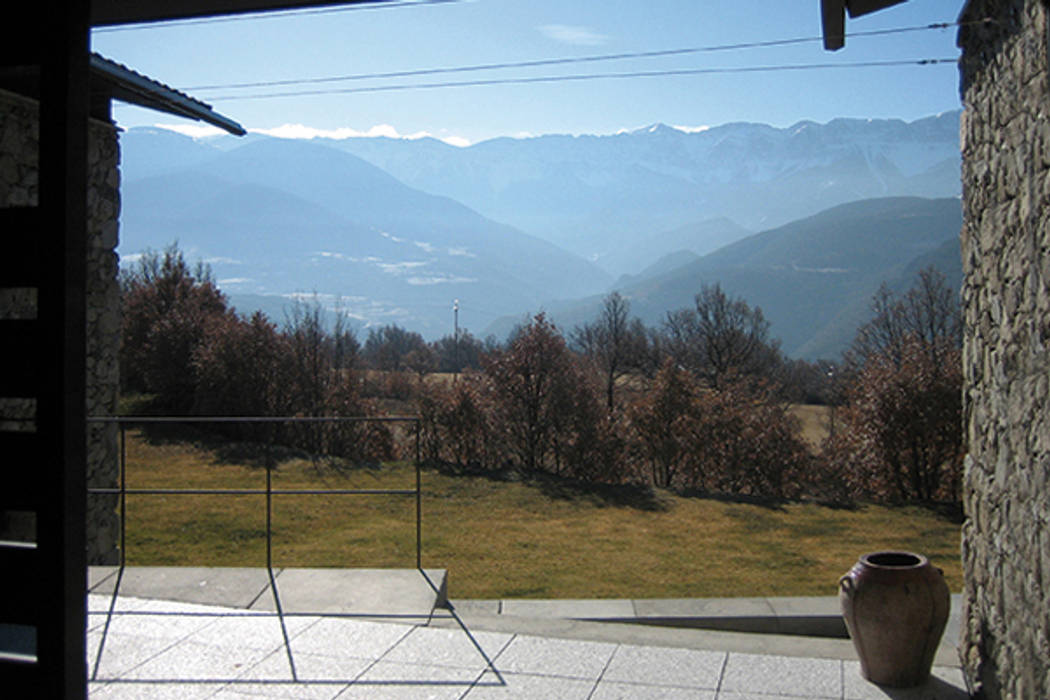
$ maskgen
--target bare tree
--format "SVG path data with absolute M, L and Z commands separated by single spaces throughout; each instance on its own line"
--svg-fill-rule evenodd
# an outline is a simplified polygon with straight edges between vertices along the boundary
M 404 365 L 408 354 L 414 350 L 425 351 L 426 343 L 420 334 L 394 324 L 370 329 L 363 348 L 363 355 L 373 368 L 389 371 L 400 371 Z
M 630 305 L 619 293 L 614 291 L 605 298 L 599 316 L 594 322 L 576 327 L 571 335 L 572 347 L 592 360 L 601 372 L 605 383 L 607 408 L 612 411 L 615 405 L 615 387 L 617 380 L 639 364 L 645 352 L 647 341 L 645 328 L 638 319 L 628 320 Z
M 958 499 L 963 454 L 961 327 L 956 293 L 947 286 L 944 276 L 931 267 L 920 272 L 916 284 L 899 299 L 884 285 L 873 299 L 874 318 L 860 328 L 847 357 L 848 376 L 843 379 L 848 403 L 843 407 L 842 429 L 833 436 L 825 451 L 860 495 L 891 499 L 919 500 Z
M 666 342 L 671 355 L 680 366 L 689 369 L 712 386 L 718 387 L 729 374 L 768 374 L 779 362 L 778 343 L 769 339 L 769 324 L 759 307 L 752 308 L 742 298 L 729 298 L 717 283 L 713 285 L 703 285 L 695 298 L 694 308 L 669 312 L 665 325 Z
M 550 468 L 550 457 L 571 414 L 575 396 L 582 387 L 574 375 L 573 356 L 555 326 L 540 312 L 529 324 L 518 329 L 506 350 L 490 354 L 484 364 L 484 372 L 493 383 L 495 405 L 499 423 L 504 427 L 506 444 L 527 472 Z
M 466 368 L 478 369 L 481 365 L 482 357 L 486 352 L 483 342 L 472 335 L 468 330 L 460 328 L 458 338 L 453 335 L 447 335 L 429 344 L 436 358 L 438 371 L 450 373 L 462 372 Z
M 848 353 L 847 362 L 855 372 L 864 366 L 871 357 L 880 356 L 890 359 L 897 367 L 901 365 L 906 344 L 917 341 L 929 354 L 934 366 L 939 366 L 946 352 L 960 347 L 962 328 L 958 292 L 949 287 L 943 274 L 931 266 L 921 270 L 915 285 L 907 291 L 903 298 L 898 298 L 886 284 L 881 285 L 872 302 L 873 318 L 860 328 Z
M 343 309 L 341 301 L 337 300 L 335 311 L 335 318 L 332 329 L 333 355 L 333 364 L 335 369 L 339 370 L 355 368 L 361 348 L 354 329 L 348 323 L 346 314 Z

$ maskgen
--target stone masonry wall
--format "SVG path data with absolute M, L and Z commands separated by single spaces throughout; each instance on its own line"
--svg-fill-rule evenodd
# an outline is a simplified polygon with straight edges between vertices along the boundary
M 116 247 L 119 206 L 119 149 L 115 125 L 94 120 L 89 124 L 89 165 L 87 275 L 87 415 L 115 415 L 118 389 L 118 353 L 120 326 Z M 38 179 L 38 109 L 34 101 L 0 90 L 0 206 L 36 206 Z M 119 531 L 115 496 L 89 496 L 87 524 L 88 560 L 92 565 L 117 563 Z M 88 424 L 87 479 L 89 487 L 114 487 L 118 484 L 119 460 L 116 425 Z M 35 401 L 0 398 L 0 429 L 34 430 Z M 35 289 L 0 291 L 0 318 L 34 318 L 36 311 Z M 34 538 L 32 519 L 13 514 L 0 523 L 0 536 Z M 0 248 L 2 238 L 19 232 L 0 230 Z
M 962 20 L 992 19 L 991 23 L 965 26 L 960 30 L 962 95 L 965 108 L 961 127 L 964 218 L 962 241 L 964 276 L 962 298 L 965 317 L 964 362 L 966 421 L 968 445 L 964 492 L 963 564 L 965 573 L 964 620 L 960 651 L 972 693 L 987 698 L 1050 698 L 1050 381 L 1050 72 L 1048 68 L 1048 8 L 1045 0 L 970 0 Z

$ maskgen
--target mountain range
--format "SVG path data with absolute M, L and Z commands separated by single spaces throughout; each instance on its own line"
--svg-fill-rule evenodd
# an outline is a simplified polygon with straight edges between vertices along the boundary
M 545 136 L 522 139 L 499 138 L 462 149 L 436 140 L 376 138 L 285 140 L 259 135 L 194 139 L 163 129 L 131 129 L 122 136 L 121 254 L 126 259 L 147 248 L 160 249 L 174 240 L 192 257 L 205 259 L 238 309 L 262 308 L 277 320 L 290 295 L 315 293 L 366 325 L 397 323 L 432 338 L 450 331 L 452 299 L 461 299 L 461 320 L 477 334 L 505 332 L 510 320 L 544 307 L 563 325 L 581 321 L 613 287 L 626 294 L 642 319 L 657 323 L 666 311 L 686 305 L 702 283 L 715 281 L 763 309 L 790 355 L 833 357 L 864 318 L 867 300 L 882 280 L 891 283 L 921 257 L 939 261 L 950 277 L 959 256 L 935 252 L 958 235 L 959 190 L 958 111 L 915 121 L 838 119 L 823 125 L 804 122 L 782 129 L 760 124 L 730 124 L 693 133 L 662 125 L 605 136 Z
M 122 217 L 122 253 L 161 248 L 177 239 L 181 248 L 209 263 L 224 290 L 235 300 L 239 295 L 272 296 L 315 293 L 330 304 L 338 298 L 343 309 L 364 323 L 396 323 L 432 335 L 444 333 L 453 298 L 468 295 L 489 314 L 485 322 L 553 298 L 567 298 L 601 289 L 612 281 L 608 273 L 552 244 L 486 218 L 455 201 L 411 188 L 379 169 L 347 153 L 314 143 L 270 139 L 253 141 L 233 150 L 198 151 L 202 159 L 161 170 L 151 161 L 152 174 L 137 178 L 134 162 L 126 164 Z M 133 149 L 145 134 L 132 131 L 124 149 Z
M 613 274 L 634 273 L 660 256 L 637 259 L 638 243 L 677 229 L 723 218 L 729 220 L 729 228 L 715 237 L 719 244 L 796 220 L 839 204 L 863 199 L 893 196 L 946 197 L 960 194 L 959 111 L 954 111 L 907 123 L 899 120 L 836 119 L 824 125 L 806 121 L 784 128 L 752 123 L 732 123 L 699 131 L 683 130 L 661 124 L 610 135 L 550 135 L 523 139 L 497 138 L 462 149 L 431 141 L 418 142 L 386 138 L 328 141 L 376 165 L 413 187 L 454 198 L 484 215 L 550 241 L 598 263 Z
M 911 197 L 894 197 L 859 201 L 837 206 L 815 215 L 745 238 L 700 258 L 685 251 L 671 255 L 635 276 L 624 276 L 613 286 L 631 303 L 631 312 L 652 327 L 662 323 L 668 311 L 689 307 L 702 285 L 719 283 L 726 292 L 760 308 L 770 324 L 770 335 L 780 341 L 786 355 L 808 359 L 835 359 L 850 343 L 858 327 L 870 318 L 872 297 L 883 283 L 900 295 L 915 283 L 918 272 L 929 265 L 938 269 L 957 290 L 961 284 L 962 273 L 958 238 L 963 216 L 959 198 L 928 199 Z M 559 326 L 569 328 L 589 321 L 598 314 L 603 295 L 552 304 L 545 309 Z M 501 319 L 491 330 L 500 336 L 522 320 L 520 316 Z

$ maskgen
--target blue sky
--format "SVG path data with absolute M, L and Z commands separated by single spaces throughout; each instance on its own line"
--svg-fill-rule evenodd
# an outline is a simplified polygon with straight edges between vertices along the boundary
M 779 47 L 379 80 L 238 89 L 205 86 L 639 52 L 820 36 L 819 0 L 463 0 L 434 4 L 253 18 L 230 21 L 140 26 L 92 33 L 93 49 L 169 85 L 185 90 L 251 129 L 287 134 L 428 134 L 463 145 L 498 136 L 550 133 L 611 133 L 659 122 L 684 127 L 712 126 L 737 120 L 787 126 L 803 119 L 825 122 L 838 116 L 912 119 L 959 108 L 957 68 L 953 65 L 851 68 L 826 70 L 686 75 L 251 99 L 217 99 L 237 95 L 461 80 L 825 63 L 830 64 L 957 57 L 954 28 L 872 37 L 850 36 L 851 33 L 955 21 L 963 0 L 915 0 L 847 23 L 847 47 L 835 53 L 825 52 L 819 41 Z M 113 115 L 123 127 L 159 124 L 190 126 L 193 122 L 118 104 Z

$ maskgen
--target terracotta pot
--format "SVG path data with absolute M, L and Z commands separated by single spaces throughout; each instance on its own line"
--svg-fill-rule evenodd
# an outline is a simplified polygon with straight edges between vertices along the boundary
M 863 677 L 875 683 L 895 687 L 909 687 L 921 684 L 927 679 L 949 614 L 950 603 L 949 590 L 940 569 L 934 568 L 924 556 L 908 552 L 885 551 L 863 555 L 852 569 L 840 579 L 840 600 L 846 625 L 860 660 Z

